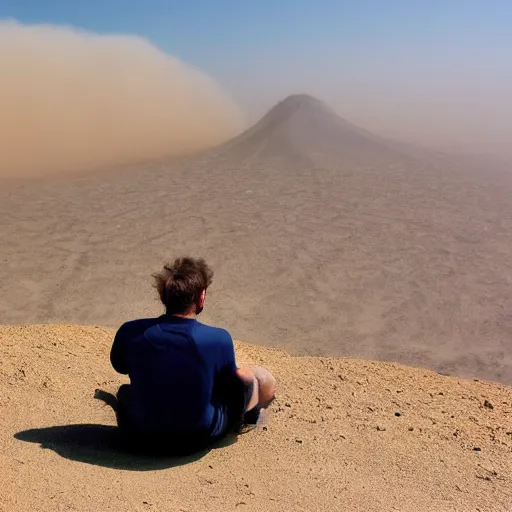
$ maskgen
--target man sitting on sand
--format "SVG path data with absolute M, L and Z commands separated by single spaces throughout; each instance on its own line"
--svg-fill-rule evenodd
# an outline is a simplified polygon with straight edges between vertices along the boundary
M 131 384 L 121 386 L 118 393 L 117 423 L 133 445 L 149 445 L 178 452 L 190 452 L 206 447 L 246 424 L 255 424 L 261 409 L 267 407 L 274 398 L 276 383 L 274 377 L 263 367 L 237 368 L 232 337 L 226 330 L 199 323 L 196 318 L 204 308 L 206 292 L 212 281 L 213 273 L 204 260 L 187 257 L 177 259 L 154 276 L 161 301 L 165 307 L 165 314 L 159 317 L 131 321 L 122 325 L 115 336 L 110 355 L 111 364 L 117 372 L 129 375 Z

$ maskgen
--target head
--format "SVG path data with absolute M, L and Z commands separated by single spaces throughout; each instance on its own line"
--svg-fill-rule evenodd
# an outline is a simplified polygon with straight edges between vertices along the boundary
M 204 307 L 205 297 L 207 288 L 212 284 L 213 272 L 203 259 L 197 259 L 189 257 L 181 257 L 176 259 L 170 264 L 166 264 L 161 272 L 153 275 L 156 287 L 167 314 L 172 315 L 188 315 L 201 313 Z

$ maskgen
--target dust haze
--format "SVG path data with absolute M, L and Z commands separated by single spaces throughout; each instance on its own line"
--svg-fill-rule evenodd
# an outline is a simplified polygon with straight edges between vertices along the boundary
M 318 61 L 286 66 L 284 62 L 252 66 L 252 81 L 221 77 L 222 82 L 236 92 L 238 102 L 244 106 L 251 120 L 255 122 L 273 105 L 289 94 L 306 92 L 326 102 L 343 118 L 378 135 L 437 149 L 445 149 L 467 154 L 479 153 L 512 159 L 512 100 L 509 92 L 512 88 L 512 73 L 509 66 L 499 70 L 495 59 L 474 56 L 468 51 L 452 56 L 446 47 L 447 55 L 442 59 L 436 50 L 430 60 L 423 54 L 411 55 L 402 62 L 396 52 L 382 50 L 380 64 L 369 58 L 353 59 L 336 67 L 322 61 L 322 54 L 316 55 Z
M 76 30 L 72 28 L 44 25 L 27 26 L 14 21 L 1 21 L 0 26 L 0 112 L 0 136 L 2 143 L 0 154 L 0 177 L 25 177 L 57 172 L 77 171 L 191 152 L 214 145 L 236 134 L 242 127 L 242 119 L 238 108 L 214 81 L 199 71 L 164 53 L 142 38 L 130 36 L 100 35 Z

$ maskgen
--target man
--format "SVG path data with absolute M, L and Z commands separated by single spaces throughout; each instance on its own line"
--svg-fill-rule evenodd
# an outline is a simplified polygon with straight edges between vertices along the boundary
M 196 318 L 203 310 L 207 291 L 212 282 L 213 273 L 204 260 L 184 257 L 164 266 L 163 271 L 153 276 L 165 313 L 160 317 L 136 320 L 122 324 L 115 337 L 110 354 L 111 364 L 118 373 L 130 375 L 130 385 L 122 385 L 118 393 L 118 424 L 132 445 L 148 446 L 178 452 L 192 452 L 208 446 L 246 423 L 256 423 L 260 409 L 268 407 L 274 396 L 276 384 L 274 377 L 263 367 L 237 368 L 232 338 L 226 330 L 199 323 Z

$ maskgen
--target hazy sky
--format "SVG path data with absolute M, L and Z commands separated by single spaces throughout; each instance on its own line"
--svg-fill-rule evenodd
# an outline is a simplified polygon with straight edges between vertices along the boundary
M 325 100 L 348 119 L 380 133 L 447 146 L 465 145 L 477 150 L 489 149 L 512 153 L 509 142 L 512 130 L 512 2 L 492 0 L 397 1 L 389 0 L 359 1 L 325 0 L 260 0 L 256 1 L 226 0 L 181 1 L 163 0 L 90 0 L 82 2 L 63 0 L 0 0 L 0 18 L 13 18 L 25 23 L 66 24 L 102 33 L 138 34 L 148 39 L 165 51 L 206 72 L 220 82 L 253 119 L 289 93 L 308 92 Z

